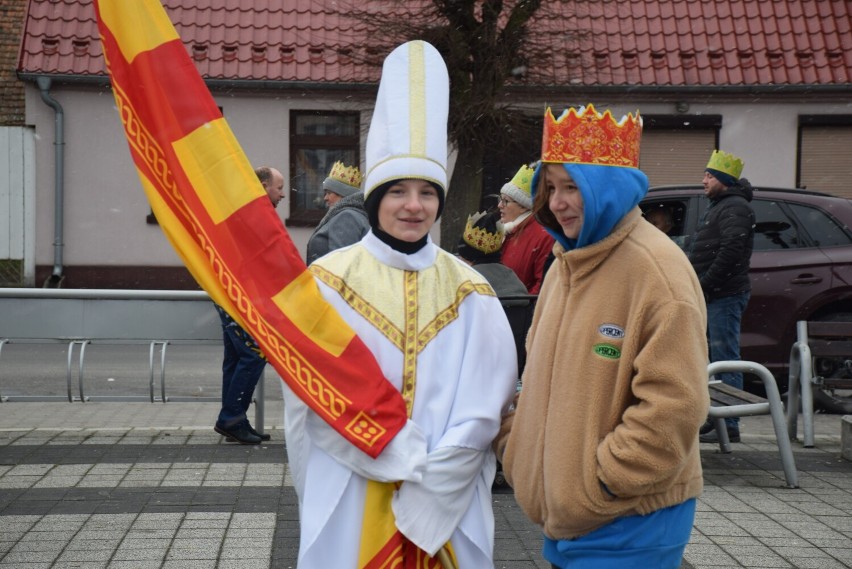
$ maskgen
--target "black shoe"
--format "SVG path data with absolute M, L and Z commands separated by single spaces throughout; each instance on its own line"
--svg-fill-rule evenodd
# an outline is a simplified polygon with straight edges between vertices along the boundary
M 261 443 L 261 438 L 250 430 L 246 423 L 242 423 L 229 428 L 220 427 L 219 425 L 214 425 L 214 430 L 221 435 L 225 437 L 241 444 L 255 445 Z
M 261 433 L 257 432 L 249 423 L 248 428 L 248 430 L 253 434 L 261 439 L 261 441 L 267 441 L 271 440 L 271 435 L 266 433 Z
M 709 433 L 715 429 L 715 422 L 708 419 L 704 424 L 702 424 L 699 430 L 699 434 L 702 435 Z
M 713 431 L 699 436 L 699 441 L 702 443 L 706 443 L 719 444 L 719 438 L 715 428 Z M 727 427 L 727 432 L 730 443 L 737 443 L 741 442 L 739 429 Z

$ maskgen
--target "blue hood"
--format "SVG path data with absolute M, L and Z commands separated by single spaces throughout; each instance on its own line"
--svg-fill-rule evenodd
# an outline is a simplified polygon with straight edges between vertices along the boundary
M 580 234 L 576 240 L 567 238 L 563 233 L 549 228 L 545 228 L 567 251 L 593 244 L 608 236 L 620 220 L 642 200 L 648 189 L 648 180 L 646 174 L 635 168 L 598 165 L 564 163 L 563 166 L 579 188 L 584 204 L 583 223 Z M 538 187 L 538 182 L 542 164 L 538 163 L 532 181 L 532 195 L 534 200 Z

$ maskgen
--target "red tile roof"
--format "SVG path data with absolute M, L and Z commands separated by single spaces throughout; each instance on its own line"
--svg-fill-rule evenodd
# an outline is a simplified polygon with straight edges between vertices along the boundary
M 691 87 L 852 86 L 852 2 L 845 0 L 647 0 L 599 1 L 545 0 L 533 27 L 536 31 L 528 42 L 533 54 L 521 84 L 584 87 L 662 86 Z M 384 54 L 371 53 L 369 33 L 363 24 L 348 16 L 348 5 L 370 10 L 400 9 L 400 4 L 373 0 L 275 0 L 166 0 L 162 1 L 201 74 L 207 79 L 288 82 L 347 83 L 376 82 L 379 68 L 358 63 L 367 59 L 379 62 Z M 104 64 L 91 0 L 30 0 L 18 71 L 24 74 L 58 74 L 78 76 L 104 76 Z M 426 0 L 405 3 L 405 10 L 417 9 Z

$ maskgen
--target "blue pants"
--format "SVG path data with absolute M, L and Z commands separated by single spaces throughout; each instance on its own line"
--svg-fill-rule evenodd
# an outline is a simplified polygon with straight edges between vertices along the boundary
M 659 510 L 643 516 L 637 515 L 620 518 L 590 533 L 573 540 L 554 540 L 544 537 L 543 556 L 557 569 L 676 569 L 680 567 L 684 550 L 689 540 L 694 521 L 696 502 L 694 498 L 680 504 Z
M 247 420 L 247 412 L 253 397 L 254 390 L 263 373 L 266 361 L 255 341 L 221 307 L 215 306 L 222 322 L 224 351 L 223 364 L 222 405 L 217 422 L 217 427 L 231 428 Z
M 740 339 L 742 315 L 751 294 L 747 292 L 736 295 L 712 300 L 707 303 L 708 323 L 708 341 L 710 362 L 733 360 L 740 360 Z M 739 389 L 743 388 L 743 373 L 722 373 L 717 375 L 717 379 L 728 385 Z M 739 429 L 739 418 L 727 418 L 726 423 L 729 428 Z

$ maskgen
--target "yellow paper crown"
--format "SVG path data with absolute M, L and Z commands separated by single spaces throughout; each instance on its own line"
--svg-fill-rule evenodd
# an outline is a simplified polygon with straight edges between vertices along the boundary
M 740 178 L 744 165 L 743 160 L 731 154 L 718 150 L 714 150 L 706 167 L 708 169 L 716 170 L 729 175 L 736 179 Z
M 609 109 L 602 115 L 595 110 L 593 104 L 580 109 L 579 114 L 573 107 L 564 113 L 556 120 L 549 106 L 545 112 L 542 145 L 542 161 L 548 163 L 567 163 L 590 164 L 613 166 L 638 167 L 642 120 L 638 113 L 625 115 L 620 122 L 616 122 Z
M 361 173 L 358 167 L 354 166 L 346 166 L 340 161 L 336 161 L 333 165 L 328 177 L 353 187 L 358 188 L 360 187 L 362 179 Z
M 512 184 L 523 191 L 525 193 L 529 195 L 531 192 L 531 186 L 534 170 L 526 165 L 523 165 L 517 172 L 510 182 Z
M 502 224 L 497 222 L 494 233 L 487 228 L 477 224 L 483 217 L 487 215 L 487 212 L 478 212 L 469 216 L 463 234 L 463 241 L 478 251 L 487 254 L 491 254 L 500 251 L 504 240 L 505 234 Z

